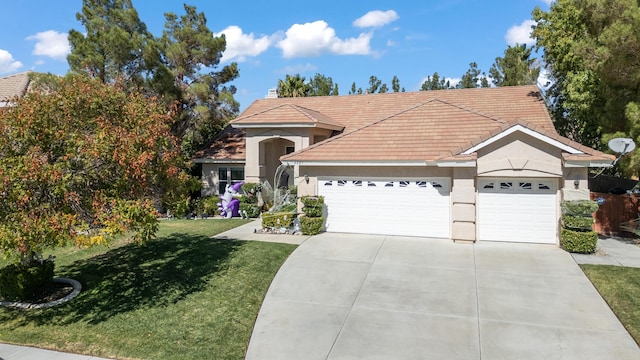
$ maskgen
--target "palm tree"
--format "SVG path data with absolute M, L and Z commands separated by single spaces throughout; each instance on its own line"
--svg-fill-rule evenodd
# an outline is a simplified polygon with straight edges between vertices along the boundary
M 309 96 L 310 90 L 309 84 L 305 83 L 305 77 L 300 76 L 300 73 L 292 76 L 287 74 L 285 80 L 279 80 L 277 89 L 278 97 L 302 97 Z

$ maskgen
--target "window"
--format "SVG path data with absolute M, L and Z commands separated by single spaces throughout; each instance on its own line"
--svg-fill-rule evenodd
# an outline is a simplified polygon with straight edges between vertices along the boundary
M 539 184 L 538 185 L 538 189 L 541 190 L 548 190 L 551 188 L 548 185 L 541 183 Z
M 295 151 L 295 147 L 293 146 L 286 146 L 285 149 L 285 155 L 293 153 Z
M 432 186 L 433 188 L 437 188 L 439 189 L 443 188 L 443 187 L 440 183 L 436 182 L 432 182 Z
M 244 181 L 244 167 L 218 167 L 218 194 L 224 194 L 227 184 L 231 185 L 239 182 Z
M 352 181 L 353 185 L 356 186 L 361 187 L 362 185 L 362 181 L 356 180 L 358 181 Z
M 532 183 L 528 182 L 520 182 L 519 185 L 520 189 L 525 190 L 531 190 L 532 188 Z

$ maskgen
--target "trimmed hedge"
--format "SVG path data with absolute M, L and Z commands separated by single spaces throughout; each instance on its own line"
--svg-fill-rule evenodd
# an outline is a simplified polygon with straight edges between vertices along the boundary
M 301 231 L 303 235 L 315 235 L 321 232 L 323 224 L 324 218 L 322 217 L 314 217 L 303 216 L 299 217 Z
M 573 253 L 590 254 L 595 252 L 598 239 L 598 233 L 593 231 L 574 231 L 562 227 L 560 237 L 560 245 L 567 251 Z
M 598 210 L 598 206 L 597 202 L 590 200 L 573 200 L 571 201 L 562 201 L 561 205 L 563 214 L 567 215 L 582 216 L 590 216 Z
M 594 223 L 594 218 L 590 216 L 563 215 L 562 219 L 562 223 L 565 228 L 571 229 L 588 230 L 586 231 L 592 230 L 592 226 Z
M 324 200 L 324 196 L 304 196 L 300 198 L 303 205 L 302 211 L 309 217 L 321 217 L 323 214 Z
M 277 213 L 262 213 L 262 228 L 283 228 L 281 227 L 287 228 L 291 226 L 294 218 L 295 218 L 295 212 L 281 212 Z
M 26 266 L 19 264 L 12 264 L 0 269 L 0 296 L 6 300 L 12 301 L 27 300 L 32 299 L 46 292 L 53 285 L 54 267 L 54 262 L 50 260 L 46 260 L 41 263 L 37 263 L 33 266 Z
M 259 217 L 261 212 L 261 208 L 254 204 L 250 203 L 242 202 L 241 200 L 239 207 L 239 209 L 241 213 L 245 213 L 248 218 L 257 218 Z

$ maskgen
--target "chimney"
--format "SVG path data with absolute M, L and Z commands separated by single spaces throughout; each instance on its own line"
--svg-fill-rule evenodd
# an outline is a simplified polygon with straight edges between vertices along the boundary
M 264 97 L 267 99 L 274 98 L 278 98 L 277 91 L 277 89 L 268 89 L 268 94 Z

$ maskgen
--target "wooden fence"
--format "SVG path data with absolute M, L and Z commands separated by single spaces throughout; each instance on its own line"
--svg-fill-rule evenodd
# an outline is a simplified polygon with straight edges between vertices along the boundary
M 635 237 L 636 235 L 620 229 L 620 224 L 638 218 L 640 209 L 640 195 L 636 194 L 630 194 L 616 195 L 605 193 L 591 192 L 590 196 L 592 200 L 596 201 L 601 200 L 598 211 L 594 213 L 595 223 L 592 229 L 602 235 L 629 237 Z

